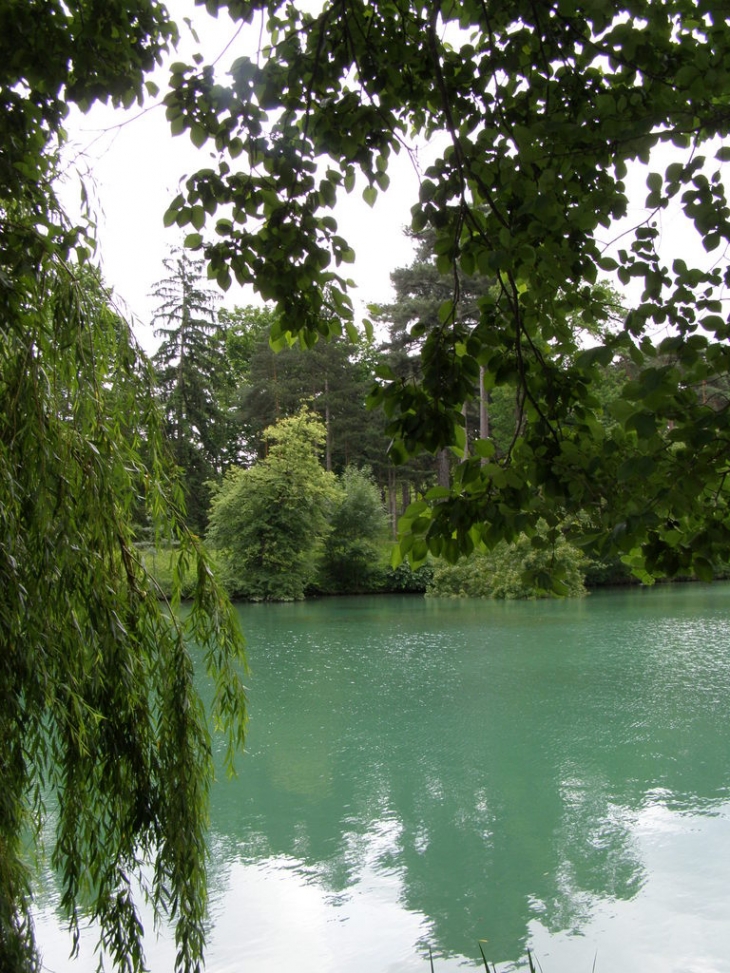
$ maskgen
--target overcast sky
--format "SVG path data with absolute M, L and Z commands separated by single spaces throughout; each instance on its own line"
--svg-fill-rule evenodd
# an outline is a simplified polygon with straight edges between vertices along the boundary
M 169 72 L 164 68 L 154 76 L 161 90 L 160 98 L 124 113 L 99 105 L 86 115 L 75 111 L 66 126 L 71 142 L 68 158 L 73 160 L 63 191 L 66 206 L 73 207 L 80 196 L 77 172 L 85 172 L 85 184 L 92 195 L 99 222 L 99 257 L 106 282 L 136 320 L 136 333 L 148 351 L 156 345 L 149 323 L 156 303 L 150 296 L 154 283 L 164 275 L 162 261 L 171 246 L 180 245 L 185 233 L 178 228 L 163 228 L 163 215 L 184 177 L 210 163 L 210 148 L 195 149 L 187 134 L 171 137 L 161 102 Z M 356 265 L 342 265 L 340 272 L 355 279 L 359 287 L 353 295 L 361 315 L 367 304 L 391 299 L 390 271 L 411 262 L 413 249 L 402 230 L 410 220 L 410 208 L 417 199 L 418 183 L 412 164 L 402 152 L 391 172 L 391 187 L 372 209 L 361 199 L 361 186 L 339 204 L 336 213 L 340 232 L 357 251 Z M 253 50 L 258 41 L 258 28 L 248 26 L 235 38 L 237 27 L 222 13 L 217 21 L 192 6 L 192 0 L 178 0 L 170 6 L 184 36 L 178 51 L 169 60 L 188 60 L 195 46 L 181 18 L 193 17 L 206 61 L 214 61 L 235 37 L 220 63 L 227 66 L 236 57 Z M 253 291 L 234 284 L 225 296 L 226 305 L 258 303 Z

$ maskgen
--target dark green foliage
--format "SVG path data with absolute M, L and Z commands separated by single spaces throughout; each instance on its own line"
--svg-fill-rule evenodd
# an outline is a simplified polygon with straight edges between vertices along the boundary
M 230 310 L 222 307 L 218 313 L 218 322 L 225 332 L 226 344 L 226 357 L 237 384 L 246 383 L 250 378 L 252 358 L 257 346 L 262 339 L 267 339 L 270 332 L 277 319 L 275 312 L 270 307 L 237 306 Z
M 549 532 L 543 522 L 531 538 L 523 536 L 512 543 L 501 542 L 488 552 L 474 552 L 471 557 L 455 564 L 437 563 L 426 593 L 431 596 L 467 597 L 508 599 L 577 596 L 585 594 L 584 577 L 587 565 L 585 557 L 558 532 Z
M 386 593 L 426 593 L 433 576 L 433 566 L 430 561 L 414 569 L 408 562 L 403 562 L 396 567 L 388 567 L 382 570 L 381 579 L 376 590 Z
M 443 277 L 436 265 L 433 233 L 420 234 L 416 256 L 410 266 L 395 269 L 390 275 L 396 298 L 393 303 L 373 308 L 375 319 L 388 326 L 388 341 L 381 346 L 381 359 L 377 374 L 399 382 L 404 387 L 417 387 L 423 379 L 422 359 L 425 337 L 429 329 L 439 324 L 439 312 L 442 307 L 451 303 L 451 313 L 460 317 L 473 315 L 476 307 L 473 300 L 475 289 L 489 287 L 481 280 L 462 296 L 461 286 L 464 280 L 459 277 L 459 298 L 453 298 L 453 280 Z M 390 444 L 391 459 L 397 464 L 396 481 L 422 492 L 437 482 L 448 487 L 450 465 L 453 458 L 447 451 L 430 448 L 420 456 L 413 455 L 414 451 L 396 449 Z M 370 405 L 380 404 L 380 388 L 371 391 Z M 412 422 L 419 422 L 415 414 Z M 473 391 L 477 390 L 478 376 Z
M 199 533 L 204 531 L 209 498 L 208 482 L 221 473 L 235 447 L 230 443 L 233 436 L 231 419 L 225 407 L 233 380 L 226 358 L 226 336 L 216 319 L 216 297 L 205 285 L 202 262 L 178 249 L 163 262 L 169 276 L 156 284 L 153 295 L 159 302 L 153 323 L 157 325 L 154 335 L 164 339 L 152 359 L 166 420 L 166 431 L 172 454 L 182 473 L 188 520 L 192 529 Z
M 451 285 L 451 294 L 421 333 L 420 380 L 404 383 L 397 374 L 383 377 L 376 399 L 385 408 L 394 459 L 451 449 L 459 460 L 448 495 L 433 495 L 420 513 L 403 524 L 402 554 L 452 557 L 514 538 L 540 521 L 576 520 L 593 552 L 627 555 L 639 573 L 709 575 L 712 563 L 730 550 L 730 484 L 725 476 L 730 413 L 702 390 L 726 387 L 728 318 L 722 302 L 730 277 L 723 260 L 692 266 L 681 256 L 665 266 L 658 252 L 659 221 L 642 219 L 609 258 L 598 240 L 629 208 L 626 174 L 631 164 L 648 163 L 646 206 L 658 214 L 674 205 L 687 232 L 712 255 L 730 242 L 730 211 L 721 172 L 730 150 L 719 143 L 730 134 L 729 31 L 725 0 L 645 0 L 639 6 L 570 0 L 442 4 L 326 2 L 317 11 L 276 0 L 210 3 L 243 21 L 263 13 L 271 41 L 259 58 L 240 57 L 231 65 L 230 86 L 217 85 L 210 69 L 176 64 L 166 102 L 172 129 L 217 148 L 219 160 L 191 177 L 168 209 L 167 223 L 193 227 L 188 243 L 204 250 L 211 273 L 222 286 L 249 282 L 281 307 L 281 330 L 300 335 L 307 346 L 352 318 L 347 282 L 339 268 L 353 257 L 330 212 L 339 197 L 365 178 L 364 199 L 371 204 L 388 187 L 390 159 L 411 136 L 440 136 L 446 148 L 422 176 L 410 229 L 433 232 L 437 269 Z M 483 367 L 488 390 L 506 389 L 516 402 L 516 435 L 502 453 L 464 458 L 462 410 Z M 598 273 L 638 286 L 642 296 L 616 332 L 602 328 L 611 318 Z M 595 377 L 617 357 L 631 359 L 636 371 L 613 403 L 608 426 Z M 493 278 L 495 289 L 479 297 L 477 321 L 456 315 L 461 278 Z M 660 146 L 670 154 L 660 165 L 651 155 Z M 586 349 L 585 329 L 596 336 Z
M 385 446 L 381 420 L 366 409 L 366 399 L 373 377 L 357 360 L 358 347 L 343 339 L 318 342 L 311 350 L 287 345 L 279 351 L 272 350 L 267 332 L 261 336 L 252 351 L 247 378 L 240 388 L 240 415 L 250 446 L 262 455 L 266 448 L 264 430 L 280 419 L 295 414 L 304 405 L 321 417 L 326 433 L 324 461 L 327 469 L 340 473 L 351 463 L 367 463 L 375 459 L 385 462 Z
M 638 579 L 631 573 L 631 568 L 618 557 L 614 556 L 603 559 L 591 559 L 587 561 L 584 581 L 587 588 L 609 585 L 639 584 Z
M 330 532 L 323 544 L 320 583 L 328 593 L 350 593 L 370 590 L 379 573 L 379 565 L 382 542 L 388 533 L 388 522 L 380 491 L 368 472 L 349 466 L 339 478 L 341 495 L 330 517 Z

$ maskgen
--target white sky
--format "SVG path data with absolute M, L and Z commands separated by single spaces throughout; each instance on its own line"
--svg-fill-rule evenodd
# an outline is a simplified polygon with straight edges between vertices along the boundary
M 187 134 L 172 138 L 160 101 L 167 84 L 168 70 L 164 66 L 155 77 L 162 94 L 143 109 L 136 108 L 126 113 L 99 106 L 85 116 L 75 111 L 67 126 L 77 170 L 87 171 L 86 186 L 93 195 L 99 223 L 99 258 L 107 284 L 113 287 L 116 298 L 133 318 L 138 338 L 148 351 L 157 346 L 150 325 L 156 302 L 150 296 L 154 284 L 164 276 L 162 261 L 172 246 L 182 244 L 183 230 L 163 227 L 163 214 L 185 176 L 209 164 L 210 148 L 195 149 Z M 358 286 L 353 295 L 359 317 L 364 315 L 366 304 L 391 300 L 390 271 L 410 263 L 414 249 L 403 233 L 419 188 L 416 173 L 405 152 L 400 154 L 390 168 L 391 186 L 371 210 L 361 199 L 359 188 L 339 203 L 335 214 L 340 232 L 357 252 L 356 264 L 339 268 L 342 274 L 354 278 Z M 168 6 L 182 33 L 181 44 L 169 59 L 189 62 L 197 47 L 182 19 L 191 18 L 200 37 L 200 48 L 207 64 L 221 56 L 220 67 L 223 72 L 238 55 L 255 52 L 259 39 L 258 26 L 245 26 L 241 32 L 223 12 L 217 20 L 193 5 L 193 0 L 168 0 Z M 676 209 L 663 212 L 659 217 L 665 259 L 681 256 L 689 263 L 704 267 L 727 257 L 719 251 L 707 256 L 687 227 L 683 216 Z M 599 233 L 604 242 L 616 238 L 621 229 L 635 225 L 647 216 L 643 206 L 647 168 L 638 167 L 630 176 L 632 207 L 623 227 Z M 234 283 L 224 298 L 226 306 L 259 302 L 252 289 L 241 289 Z M 79 178 L 70 175 L 63 194 L 69 209 L 78 198 Z M 661 163 L 649 167 L 661 170 L 679 155 L 679 150 L 663 149 Z M 618 245 L 627 246 L 631 239 L 625 239 Z
M 99 258 L 107 284 L 113 288 L 116 299 L 134 316 L 137 336 L 148 351 L 157 346 L 149 324 L 156 304 L 150 296 L 154 283 L 164 276 L 162 261 L 172 246 L 181 245 L 185 233 L 180 229 L 163 227 L 163 214 L 186 176 L 210 163 L 210 148 L 195 149 L 187 133 L 172 138 L 161 102 L 169 73 L 164 67 L 154 77 L 162 93 L 145 107 L 124 112 L 97 105 L 87 116 L 75 111 L 66 126 L 72 146 L 69 157 L 76 160 L 62 190 L 68 208 L 76 206 L 81 186 L 74 169 L 87 172 L 85 183 L 93 198 L 98 220 Z M 414 249 L 402 231 L 410 220 L 410 207 L 417 201 L 418 183 L 412 164 L 403 152 L 390 170 L 391 186 L 372 209 L 363 202 L 358 188 L 336 208 L 339 231 L 356 251 L 356 264 L 340 266 L 338 272 L 355 280 L 359 288 L 352 295 L 360 316 L 366 316 L 366 304 L 391 300 L 390 271 L 410 263 Z M 191 0 L 167 2 L 183 34 L 180 47 L 169 59 L 190 62 L 190 54 L 196 49 L 182 18 L 193 19 L 207 63 L 216 59 L 235 35 L 237 28 L 224 13 L 216 20 L 194 6 Z M 223 69 L 236 57 L 254 50 L 259 40 L 257 27 L 245 27 L 220 62 Z M 226 306 L 260 303 L 252 289 L 242 289 L 234 282 L 224 298 Z

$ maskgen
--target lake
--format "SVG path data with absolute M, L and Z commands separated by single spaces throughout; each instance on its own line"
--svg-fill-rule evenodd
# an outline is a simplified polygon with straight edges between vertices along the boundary
M 730 585 L 693 585 L 599 592 L 581 600 L 512 603 L 429 600 L 417 596 L 332 599 L 288 605 L 241 606 L 251 663 L 249 751 L 239 763 L 239 778 L 217 782 L 213 796 L 209 973 L 274 973 L 290 967 L 301 973 L 430 973 L 429 950 L 437 973 L 450 973 L 480 962 L 479 943 L 500 972 L 522 967 L 528 948 L 546 973 L 592 973 L 607 973 L 730 972 Z M 45 966 L 54 973 L 92 973 L 97 964 L 91 948 L 84 946 L 79 962 L 66 961 L 68 945 L 56 914 L 56 895 L 50 886 L 37 909 Z M 153 973 L 173 969 L 174 948 L 168 934 L 147 946 Z

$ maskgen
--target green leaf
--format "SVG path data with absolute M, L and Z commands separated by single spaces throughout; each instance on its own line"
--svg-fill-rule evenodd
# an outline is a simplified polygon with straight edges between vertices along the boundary
M 170 130 L 172 135 L 175 136 L 182 134 L 185 130 L 187 126 L 187 120 L 184 115 L 180 114 L 170 118 Z
M 478 439 L 472 443 L 472 449 L 477 456 L 487 459 L 492 457 L 495 452 L 495 445 L 492 440 Z
M 204 145 L 208 138 L 208 132 L 200 125 L 193 124 L 190 129 L 190 137 L 193 144 L 199 148 Z
M 614 351 L 609 347 L 604 345 L 600 345 L 581 351 L 576 355 L 575 362 L 577 367 L 583 369 L 598 365 L 602 367 L 606 367 L 611 364 L 614 356 Z
M 655 472 L 656 466 L 655 462 L 652 457 L 644 455 L 638 455 L 622 463 L 617 472 L 617 477 L 618 481 L 624 483 L 632 479 L 638 479 L 642 480 L 649 477 Z
M 451 491 L 448 487 L 438 486 L 429 488 L 425 495 L 425 500 L 429 502 L 442 499 L 448 499 L 451 495 Z
M 723 332 L 728 327 L 728 323 L 719 315 L 705 315 L 700 321 L 701 327 L 706 330 L 717 333 Z
M 657 431 L 657 422 L 656 417 L 653 413 L 642 411 L 633 414 L 626 424 L 626 428 L 635 430 L 640 438 L 647 439 L 653 437 Z
M 657 193 L 661 191 L 663 184 L 663 176 L 657 172 L 652 172 L 647 176 L 646 183 L 648 188 L 653 192 Z
M 721 233 L 717 232 L 714 232 L 703 235 L 702 242 L 704 248 L 707 252 L 711 252 L 717 249 L 723 241 L 723 237 Z
M 458 425 L 455 426 L 453 431 L 454 441 L 454 447 L 457 451 L 459 456 L 463 456 L 467 445 L 466 434 L 466 429 L 462 426 Z
M 395 381 L 396 376 L 391 366 L 384 362 L 377 364 L 374 370 L 374 373 L 376 377 L 389 381 Z

